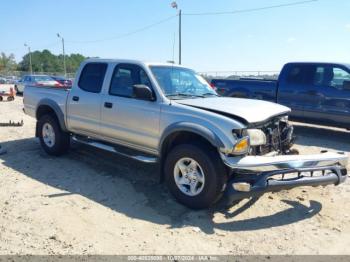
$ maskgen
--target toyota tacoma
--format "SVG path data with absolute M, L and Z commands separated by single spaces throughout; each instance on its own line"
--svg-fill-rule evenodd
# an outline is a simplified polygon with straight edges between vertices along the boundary
M 191 208 L 206 208 L 213 204 L 226 194 L 231 201 L 262 195 L 266 192 L 282 190 L 300 186 L 337 185 L 346 180 L 348 156 L 340 152 L 327 152 L 311 155 L 298 155 L 291 149 L 294 139 L 293 128 L 288 122 L 289 108 L 275 103 L 249 99 L 220 97 L 201 76 L 191 69 L 172 64 L 148 63 L 131 60 L 89 59 L 80 64 L 72 89 L 57 89 L 50 87 L 27 86 L 24 92 L 24 112 L 37 119 L 36 134 L 44 150 L 51 155 L 61 155 L 69 149 L 71 140 L 116 153 L 147 163 L 158 163 L 161 168 L 160 181 L 165 181 L 170 191 L 179 202 Z

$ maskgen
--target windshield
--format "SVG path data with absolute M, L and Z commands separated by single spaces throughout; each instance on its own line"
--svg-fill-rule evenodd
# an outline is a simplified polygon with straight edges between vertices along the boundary
M 189 98 L 212 96 L 217 96 L 217 93 L 212 89 L 208 83 L 203 77 L 196 73 L 192 70 L 184 68 L 175 67 L 167 66 L 151 66 L 151 70 L 155 77 L 159 85 L 162 89 L 165 95 L 174 99 L 181 99 L 191 97 Z
M 43 81 L 53 81 L 53 79 L 49 76 L 33 76 L 34 80 L 34 81 L 38 82 Z

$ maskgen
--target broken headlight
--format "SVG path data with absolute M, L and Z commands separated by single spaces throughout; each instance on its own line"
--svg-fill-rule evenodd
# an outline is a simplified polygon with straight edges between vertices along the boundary
M 253 146 L 264 145 L 268 142 L 267 141 L 265 133 L 262 130 L 258 129 L 249 129 L 248 128 L 247 133 L 250 139 L 250 145 Z

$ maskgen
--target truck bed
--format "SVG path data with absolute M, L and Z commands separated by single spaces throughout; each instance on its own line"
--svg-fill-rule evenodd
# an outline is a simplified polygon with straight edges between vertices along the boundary
M 36 111 L 39 101 L 48 100 L 52 100 L 56 102 L 60 108 L 62 112 L 66 112 L 66 101 L 69 90 L 67 89 L 51 87 L 45 87 L 39 86 L 41 87 L 31 86 L 26 86 L 25 90 L 24 91 L 24 99 L 25 97 L 24 107 L 25 113 L 33 117 L 35 117 Z
M 234 97 L 248 98 L 264 100 L 274 102 L 276 102 L 277 84 L 277 80 L 252 79 L 248 79 L 243 79 L 236 80 L 230 79 L 214 79 L 210 82 L 217 88 L 218 93 L 223 96 Z

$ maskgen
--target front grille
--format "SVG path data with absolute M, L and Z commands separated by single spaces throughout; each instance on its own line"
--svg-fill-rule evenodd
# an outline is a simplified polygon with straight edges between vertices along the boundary
M 260 154 L 266 154 L 270 152 L 275 151 L 277 152 L 281 151 L 281 140 L 279 128 L 279 124 L 277 123 L 278 124 L 273 124 L 265 129 L 263 129 L 267 139 L 267 143 L 264 145 L 260 146 Z
M 285 149 L 290 147 L 291 134 L 292 130 L 288 123 L 280 120 L 282 118 L 279 117 L 272 119 L 256 128 L 261 129 L 265 133 L 266 137 L 266 144 L 264 145 L 252 147 L 251 155 L 264 155 L 273 152 L 284 153 Z

